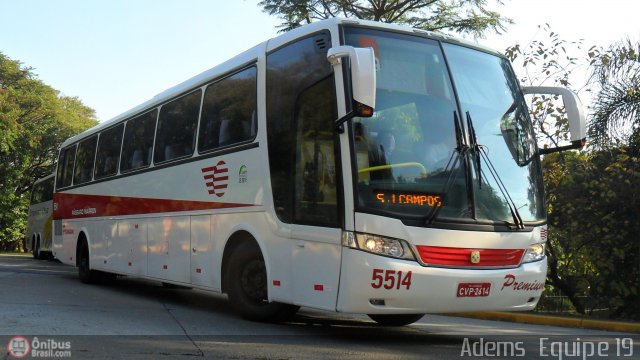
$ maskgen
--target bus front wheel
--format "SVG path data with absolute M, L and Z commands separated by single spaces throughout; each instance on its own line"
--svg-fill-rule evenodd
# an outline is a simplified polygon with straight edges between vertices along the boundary
M 248 320 L 274 322 L 285 321 L 296 313 L 299 307 L 291 305 L 268 301 L 268 288 L 266 268 L 262 254 L 258 246 L 249 242 L 245 242 L 239 246 L 231 253 L 225 273 L 227 277 L 227 291 L 230 303 L 240 315 Z
M 367 314 L 370 318 L 380 325 L 385 326 L 403 326 L 408 325 L 417 321 L 421 319 L 425 314 Z

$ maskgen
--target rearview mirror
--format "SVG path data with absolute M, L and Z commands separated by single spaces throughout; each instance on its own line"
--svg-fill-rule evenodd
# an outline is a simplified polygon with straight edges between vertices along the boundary
M 540 149 L 540 154 L 546 154 L 571 149 L 580 149 L 586 144 L 586 120 L 584 107 L 578 97 L 575 93 L 565 88 L 555 87 L 523 87 L 523 94 L 557 95 L 561 96 L 564 104 L 568 120 L 569 126 L 571 145 L 553 148 L 544 149 Z
M 329 49 L 327 56 L 327 60 L 334 66 L 340 66 L 342 63 L 342 58 L 348 58 L 350 66 L 351 90 L 352 92 L 351 97 L 354 102 L 352 107 L 352 111 L 336 121 L 336 126 L 339 127 L 346 121 L 355 116 L 366 117 L 372 116 L 375 107 L 376 93 L 376 79 L 375 56 L 372 48 L 355 48 L 351 46 L 339 46 Z

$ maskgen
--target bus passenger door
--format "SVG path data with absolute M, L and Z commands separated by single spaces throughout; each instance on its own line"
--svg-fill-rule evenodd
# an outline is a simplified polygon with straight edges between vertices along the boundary
M 293 244 L 292 255 L 294 298 L 296 304 L 333 311 L 335 311 L 339 285 L 341 247 L 340 242 L 341 230 L 339 229 L 311 226 L 294 225 L 292 230 Z
M 296 132 L 296 154 L 293 180 L 294 184 L 293 218 L 292 239 L 294 295 L 299 304 L 330 310 L 335 310 L 340 275 L 341 241 L 340 213 L 338 205 L 338 177 L 336 171 L 337 136 L 332 127 L 335 116 L 333 102 L 333 80 L 330 76 L 304 89 L 299 95 L 295 120 Z
M 275 211 L 281 221 L 291 226 L 291 270 L 293 286 L 293 302 L 297 304 L 335 311 L 340 270 L 342 216 L 339 204 L 339 163 L 336 159 L 337 139 L 334 123 L 337 118 L 337 109 L 333 68 L 327 60 L 327 52 L 331 45 L 331 34 L 327 31 L 322 31 L 278 48 L 267 55 L 266 87 L 268 156 Z

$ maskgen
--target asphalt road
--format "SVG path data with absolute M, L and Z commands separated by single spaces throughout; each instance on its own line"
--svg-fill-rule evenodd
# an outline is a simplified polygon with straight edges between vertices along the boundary
M 236 316 L 224 296 L 193 290 L 165 289 L 160 283 L 127 278 L 121 278 L 109 285 L 84 285 L 77 278 L 76 269 L 53 261 L 37 261 L 25 256 L 0 255 L 0 347 L 7 349 L 3 358 L 10 359 L 9 344 L 15 336 L 24 336 L 31 344 L 30 355 L 41 355 L 46 346 L 64 349 L 43 354 L 86 359 L 119 358 L 136 359 L 196 359 L 200 358 L 255 359 L 455 359 L 476 357 L 572 359 L 611 358 L 640 358 L 640 340 L 638 336 L 597 331 L 491 321 L 444 316 L 428 315 L 414 325 L 396 328 L 378 326 L 365 316 L 328 313 L 303 308 L 291 322 L 280 324 L 251 323 Z

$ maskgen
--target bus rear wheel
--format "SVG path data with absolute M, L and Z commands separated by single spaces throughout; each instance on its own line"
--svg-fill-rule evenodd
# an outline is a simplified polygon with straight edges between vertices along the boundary
M 417 321 L 421 319 L 425 314 L 367 314 L 370 318 L 380 325 L 385 326 L 403 326 L 408 325 Z
M 83 237 L 80 241 L 78 252 L 78 273 L 80 281 L 85 284 L 96 283 L 98 280 L 99 275 L 98 272 L 90 269 L 90 264 L 89 251 L 88 246 L 86 241 Z
M 41 258 L 40 251 L 40 243 L 39 239 L 34 239 L 32 243 L 32 254 L 34 259 L 39 259 Z
M 273 322 L 279 322 L 287 320 L 296 313 L 299 307 L 291 305 L 268 301 L 268 292 L 266 268 L 262 254 L 257 245 L 246 242 L 239 246 L 231 253 L 225 273 L 227 278 L 227 293 L 232 306 L 243 318 L 254 321 Z

